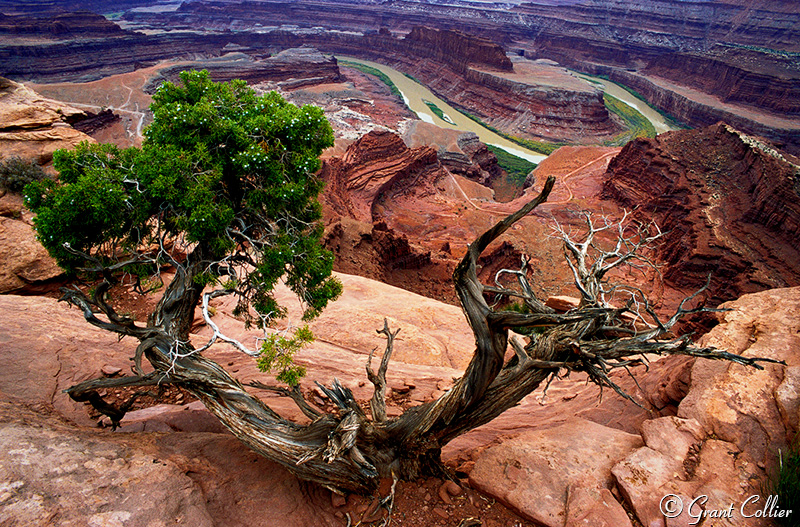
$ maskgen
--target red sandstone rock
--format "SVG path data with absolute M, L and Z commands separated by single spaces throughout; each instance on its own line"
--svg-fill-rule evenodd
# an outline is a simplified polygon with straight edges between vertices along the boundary
M 31 225 L 30 213 L 24 208 L 22 196 L 10 193 L 0 196 L 0 252 L 3 256 L 0 262 L 0 294 L 12 293 L 19 294 L 40 294 L 57 288 L 60 284 L 63 272 L 38 241 Z
M 610 470 L 615 463 L 642 444 L 640 437 L 576 418 L 561 426 L 540 432 L 530 432 L 486 450 L 478 459 L 470 475 L 470 482 L 479 489 L 496 497 L 536 522 L 552 527 L 562 527 L 567 517 L 567 501 L 570 488 L 590 489 L 598 492 L 611 486 Z M 584 497 L 584 510 L 602 506 L 599 502 L 609 495 L 598 496 L 594 505 L 588 505 Z M 614 508 L 616 516 L 621 507 L 617 504 Z
M 329 491 L 297 480 L 278 465 L 256 455 L 232 437 L 218 434 L 101 434 L 68 426 L 53 417 L 34 413 L 22 406 L 10 404 L 2 397 L 0 402 L 0 524 L 48 527 L 54 523 L 77 525 L 183 525 L 190 527 L 221 525 L 260 525 L 276 527 L 299 525 L 339 526 L 342 521 L 334 516 Z
M 9 293 L 21 294 L 42 293 L 48 290 L 57 289 L 59 284 L 58 279 L 63 277 L 63 272 L 42 246 L 35 238 L 35 233 L 28 223 L 7 217 L 0 217 L 0 253 L 3 257 L 0 261 L 0 294 Z
M 565 527 L 632 527 L 631 522 L 625 510 L 607 488 L 596 489 L 583 487 L 570 487 L 567 503 L 567 515 Z
M 580 303 L 580 299 L 574 297 L 559 295 L 548 297 L 545 303 L 545 305 L 554 309 L 559 312 L 567 312 L 577 308 Z
M 736 383 L 742 374 L 736 365 L 725 369 L 736 373 L 732 379 L 694 375 L 692 388 L 702 395 L 686 400 L 685 412 L 696 412 L 705 403 L 705 420 L 717 436 L 729 431 L 724 422 L 730 409 L 746 403 L 759 410 L 737 409 L 761 419 L 758 426 L 734 430 L 738 435 L 725 440 L 710 440 L 693 420 L 668 417 L 641 424 L 646 446 L 630 454 L 611 471 L 616 453 L 607 458 L 597 453 L 611 449 L 624 455 L 641 443 L 638 437 L 583 420 L 567 420 L 567 416 L 581 414 L 595 420 L 605 419 L 596 404 L 597 388 L 583 386 L 583 380 L 556 381 L 548 394 L 549 405 L 542 407 L 534 400 L 524 403 L 496 420 L 448 445 L 445 459 L 466 455 L 476 460 L 471 479 L 500 487 L 492 493 L 512 503 L 531 484 L 537 485 L 535 498 L 519 498 L 526 503 L 547 502 L 535 510 L 549 512 L 572 525 L 626 525 L 607 490 L 611 472 L 641 521 L 658 520 L 658 497 L 674 492 L 688 500 L 704 494 L 711 498 L 707 508 L 742 500 L 764 474 L 751 452 L 759 454 L 759 439 L 751 436 L 758 427 L 772 434 L 771 445 L 777 445 L 783 420 L 799 404 L 792 374 L 779 375 L 779 366 L 767 370 L 770 379 L 752 378 Z M 0 308 L 4 313 L 4 367 L 0 376 L 0 392 L 42 409 L 53 408 L 79 422 L 82 407 L 66 400 L 60 389 L 78 380 L 85 370 L 116 364 L 121 368 L 133 348 L 86 325 L 80 314 L 48 299 L 1 296 Z M 800 306 L 799 288 L 747 295 L 735 304 L 737 310 L 723 314 L 724 322 L 707 337 L 707 344 L 725 345 L 732 351 L 769 352 L 790 361 L 790 368 L 797 368 L 795 314 Z M 235 493 L 233 487 L 214 487 L 231 464 L 231 452 L 237 452 L 233 438 L 210 447 L 205 437 L 182 432 L 179 438 L 169 434 L 158 436 L 158 453 L 145 449 L 151 457 L 199 473 L 213 483 L 200 489 L 212 503 L 206 513 L 214 517 Z M 309 376 L 327 383 L 336 375 L 363 400 L 371 394 L 367 385 L 359 385 L 366 348 L 353 353 L 353 348 L 377 345 L 345 338 L 344 329 L 319 330 L 323 338 L 298 355 L 298 360 L 309 367 Z M 458 372 L 442 368 L 418 367 L 398 361 L 390 366 L 390 378 L 413 379 L 415 388 L 409 392 L 414 401 L 427 396 Z M 207 353 L 236 373 L 240 380 L 269 377 L 256 371 L 249 357 L 215 347 Z M 143 429 L 160 422 L 163 430 L 191 429 L 199 422 L 193 419 L 177 426 L 175 418 L 157 408 L 141 421 Z M 41 318 L 43 314 L 57 326 L 57 332 L 30 335 L 31 317 Z M 224 317 L 222 308 L 215 315 L 222 330 L 244 341 L 243 333 L 236 333 L 234 321 Z M 36 472 L 30 472 L 31 492 L 50 493 L 49 487 L 42 487 Z M 106 511 L 66 508 L 80 518 Z M 203 455 L 192 454 L 189 464 L 172 457 L 201 449 Z M 268 403 L 285 415 L 294 415 L 283 406 L 272 396 Z M 330 497 L 311 500 L 311 506 L 330 507 Z M 18 434 L 8 440 L 16 444 L 31 444 L 27 436 Z M 542 482 L 549 481 L 564 494 L 543 491 Z M 712 390 L 724 390 L 724 407 L 707 403 L 719 400 L 720 395 Z M 530 516 L 537 514 L 528 504 L 514 505 Z M 148 435 L 137 435 L 137 445 L 150 445 Z M 102 474 L 76 473 L 76 478 L 103 478 Z M 767 401 L 771 392 L 781 393 L 781 403 Z M 502 463 L 504 451 L 508 460 L 525 460 L 517 466 Z M 387 296 L 364 291 L 358 295 L 373 299 Z M 246 515 L 248 509 L 234 508 L 226 514 Z M 545 428 L 519 435 L 524 426 Z M 499 439 L 500 445 L 481 452 L 486 445 Z M 530 478 L 524 474 L 535 469 L 543 475 Z M 366 308 L 372 312 L 387 309 L 373 304 Z M 205 460 L 215 452 L 220 455 L 209 465 Z M 751 327 L 761 328 L 753 343 Z M 141 476 L 161 481 L 158 475 L 148 473 Z M 356 321 L 363 315 L 340 315 Z M 517 487 L 501 484 L 503 480 L 514 481 Z M 146 508 L 133 514 L 155 514 Z M 269 495 L 280 503 L 287 498 Z M 636 389 L 629 379 L 625 389 Z M 761 525 L 753 520 L 741 525 Z M 624 385 L 626 378 L 621 375 L 617 381 Z M 388 304 L 403 304 L 389 298 Z M 610 412 L 619 417 L 619 407 Z M 564 490 L 571 484 L 569 498 Z M 290 493 L 305 492 L 294 487 Z M 502 439 L 515 434 L 517 439 Z
M 480 141 L 475 133 L 442 128 L 432 124 L 416 120 L 409 123 L 406 130 L 403 134 L 403 140 L 408 147 L 413 149 L 423 146 L 434 146 L 437 150 L 438 157 L 441 162 L 451 173 L 462 175 L 487 187 L 494 188 L 498 180 L 505 177 L 505 172 L 498 166 L 496 156 Z
M 680 418 L 669 417 L 643 422 L 642 433 L 646 445 L 615 466 L 612 471 L 623 494 L 643 525 L 689 525 L 694 518 L 686 513 L 665 524 L 658 501 L 667 494 L 678 495 L 686 507 L 693 499 L 707 497 L 709 502 L 698 504 L 694 511 L 726 509 L 731 503 L 735 504 L 733 518 L 726 525 L 767 526 L 764 519 L 740 517 L 739 507 L 749 496 L 762 494 L 765 474 L 774 470 L 778 450 L 786 444 L 788 436 L 797 426 L 796 409 L 800 400 L 795 387 L 799 345 L 795 312 L 800 308 L 800 288 L 772 290 L 746 296 L 725 305 L 732 310 L 720 315 L 721 321 L 699 344 L 713 346 L 735 353 L 786 360 L 788 365 L 768 365 L 762 370 L 708 361 L 696 361 L 692 367 L 691 386 L 679 409 Z
M 67 13 L 61 12 L 50 17 L 0 14 L 0 33 L 3 39 L 18 39 L 22 40 L 31 38 L 60 40 L 90 36 L 98 36 L 109 37 L 118 36 L 124 33 L 118 25 L 99 14 L 84 11 L 79 13 Z
M 781 409 L 794 408 L 800 399 L 797 391 L 792 389 L 796 380 L 795 368 L 800 364 L 800 323 L 797 318 L 800 307 L 800 287 L 772 290 L 744 296 L 723 306 L 732 310 L 720 314 L 721 323 L 702 339 L 701 345 L 714 346 L 735 353 L 784 360 L 788 366 L 765 364 L 763 370 L 710 361 L 697 361 L 692 369 L 692 386 L 679 408 L 679 416 L 697 419 L 707 431 L 722 440 L 734 443 L 738 449 L 747 452 L 755 461 L 768 467 L 773 467 L 777 459 L 777 450 L 787 443 L 787 432 L 796 429 L 796 415 L 782 413 Z M 780 393 L 780 403 L 776 400 L 775 393 Z
M 325 55 L 313 48 L 297 48 L 284 50 L 267 58 L 255 58 L 242 53 L 228 55 L 229 60 L 202 61 L 194 63 L 184 63 L 159 70 L 159 75 L 150 81 L 149 86 L 154 87 L 165 81 L 177 82 L 179 78 L 179 73 L 187 69 L 207 69 L 212 80 L 220 82 L 235 79 L 240 79 L 252 84 L 268 81 L 283 89 L 294 89 L 318 84 L 335 83 L 343 80 L 335 58 L 330 55 Z
M 162 404 L 126 413 L 122 424 L 115 431 L 125 433 L 144 432 L 197 432 L 226 433 L 227 431 L 217 418 L 210 413 L 199 400 L 185 405 L 169 404 Z M 103 426 L 110 428 L 112 424 L 108 418 L 104 418 L 102 422 Z
M 89 136 L 72 128 L 67 122 L 84 117 L 85 113 L 69 106 L 45 99 L 22 85 L 4 78 L 0 77 L 0 158 L 15 156 L 30 160 L 34 160 L 42 164 L 50 162 L 54 151 L 61 148 L 70 148 L 82 141 L 94 142 Z
M 352 144 L 341 159 L 335 158 L 327 160 L 321 170 L 321 177 L 330 187 L 326 192 L 326 201 L 338 215 L 347 216 L 370 223 L 381 219 L 379 209 L 389 194 L 399 192 L 411 186 L 418 187 L 425 185 L 431 185 L 446 174 L 437 161 L 435 149 L 424 147 L 411 150 L 406 147 L 400 137 L 389 132 L 373 131 Z

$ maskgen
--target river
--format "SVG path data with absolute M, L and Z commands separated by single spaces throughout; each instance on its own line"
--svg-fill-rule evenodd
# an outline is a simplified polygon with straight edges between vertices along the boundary
M 347 56 L 338 56 L 339 59 L 369 66 L 382 72 L 397 86 L 407 106 L 417 114 L 420 120 L 445 128 L 475 132 L 482 142 L 502 149 L 512 154 L 537 164 L 548 156 L 520 146 L 491 131 L 465 116 L 432 93 L 429 89 L 396 70 L 379 63 Z M 667 122 L 662 115 L 619 85 L 601 78 L 578 74 L 582 78 L 596 85 L 600 85 L 605 92 L 621 100 L 641 113 L 652 123 L 657 133 L 660 133 L 676 129 Z M 441 109 L 447 121 L 433 114 L 424 101 L 429 101 Z
M 400 91 L 407 106 L 417 114 L 420 120 L 445 128 L 475 132 L 482 142 L 502 149 L 516 156 L 538 164 L 547 157 L 546 155 L 527 149 L 508 140 L 491 131 L 465 116 L 432 93 L 429 89 L 396 70 L 379 63 L 347 56 L 336 56 L 342 60 L 362 64 L 376 69 L 387 75 Z M 448 122 L 434 115 L 430 108 L 425 104 L 425 100 L 429 101 L 437 106 L 451 122 Z
M 639 112 L 652 123 L 657 134 L 678 129 L 665 120 L 661 114 L 644 101 L 636 97 L 620 85 L 605 79 L 580 73 L 578 76 L 596 85 L 600 85 L 604 92 L 620 100 L 626 104 L 632 107 Z

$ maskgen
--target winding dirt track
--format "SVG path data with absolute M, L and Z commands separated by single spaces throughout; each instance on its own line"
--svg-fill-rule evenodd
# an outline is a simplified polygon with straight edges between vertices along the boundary
M 548 201 L 548 203 L 553 205 L 560 204 L 566 204 L 570 202 L 574 199 L 574 194 L 569 184 L 570 178 L 582 172 L 594 164 L 618 155 L 618 151 L 612 151 L 600 155 L 588 162 L 564 175 L 558 177 L 558 182 L 564 186 L 568 193 L 568 198 L 557 201 Z M 453 183 L 465 200 L 471 206 L 476 210 L 492 213 L 504 213 L 506 208 L 510 212 L 514 207 L 496 203 L 489 208 L 482 207 L 474 203 L 474 199 L 469 197 L 455 178 L 451 173 L 450 177 Z M 502 205 L 504 210 L 499 210 L 498 205 Z M 516 203 L 516 199 L 511 203 Z
M 571 202 L 574 198 L 574 194 L 568 183 L 570 178 L 586 169 L 597 162 L 616 156 L 619 152 L 609 152 L 601 155 L 587 163 L 558 178 L 564 186 L 569 194 L 568 198 L 558 201 L 550 201 L 549 204 L 565 204 Z

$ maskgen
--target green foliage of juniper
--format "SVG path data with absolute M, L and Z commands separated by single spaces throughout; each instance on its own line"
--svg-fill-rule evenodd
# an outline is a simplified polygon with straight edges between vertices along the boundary
M 146 274 L 143 266 L 153 274 L 166 263 L 185 266 L 196 296 L 204 286 L 217 284 L 238 295 L 237 315 L 260 326 L 286 313 L 271 293 L 281 278 L 305 304 L 304 319 L 314 318 L 341 290 L 341 284 L 331 276 L 334 256 L 322 247 L 321 207 L 317 199 L 323 185 L 315 174 L 320 167 L 319 154 L 333 143 L 333 133 L 321 109 L 311 106 L 296 107 L 274 92 L 258 95 L 242 81 L 213 82 L 206 71 L 181 73 L 181 84 L 164 83 L 153 96 L 153 123 L 145 130 L 142 148 L 121 149 L 113 145 L 83 143 L 73 150 L 56 152 L 53 160 L 60 179 L 35 181 L 25 187 L 26 203 L 37 215 L 35 223 L 39 238 L 62 267 L 74 273 L 87 266 L 88 261 L 120 273 Z
M 297 329 L 292 337 L 288 337 L 277 334 L 272 334 L 263 342 L 257 363 L 260 370 L 268 372 L 276 372 L 276 379 L 293 386 L 298 384 L 300 378 L 304 376 L 306 372 L 305 367 L 294 364 L 293 357 L 302 347 L 314 340 L 312 332 L 307 325 Z

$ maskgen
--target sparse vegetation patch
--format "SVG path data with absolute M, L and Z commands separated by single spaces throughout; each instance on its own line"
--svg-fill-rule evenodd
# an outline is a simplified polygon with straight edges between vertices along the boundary
M 636 138 L 643 137 L 654 137 L 657 135 L 654 127 L 650 121 L 642 114 L 634 108 L 615 97 L 606 93 L 603 94 L 605 104 L 609 112 L 612 112 L 620 117 L 624 122 L 628 130 L 624 132 L 608 142 L 611 145 L 623 145 Z
M 428 108 L 441 120 L 451 124 L 455 124 L 436 104 L 423 98 L 423 101 Z
M 403 98 L 401 92 L 393 82 L 386 74 L 375 68 L 362 64 L 343 60 L 339 60 L 339 64 L 355 69 L 363 73 L 377 77 L 382 82 L 388 86 L 392 94 L 393 95 L 401 99 Z
M 40 181 L 49 177 L 37 162 L 25 160 L 17 156 L 13 156 L 0 161 L 0 191 L 21 192 L 27 184 L 36 181 Z
M 497 157 L 498 164 L 507 174 L 507 179 L 509 183 L 516 187 L 521 188 L 524 183 L 527 175 L 538 165 L 529 161 L 509 153 L 495 146 L 487 145 L 488 149 Z

